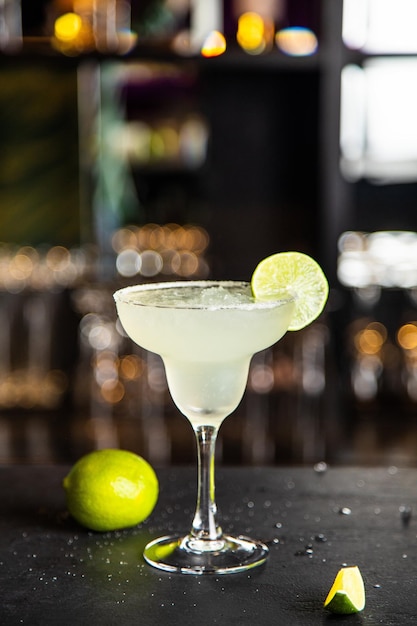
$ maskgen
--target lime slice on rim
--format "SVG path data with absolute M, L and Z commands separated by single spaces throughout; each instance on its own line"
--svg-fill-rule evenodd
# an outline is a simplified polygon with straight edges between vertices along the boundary
M 356 613 L 363 610 L 365 606 L 365 589 L 361 573 L 357 566 L 353 566 L 340 569 L 324 603 L 324 607 L 334 613 L 339 614 L 349 614 Z
M 323 271 L 317 262 L 306 254 L 297 252 L 284 252 L 274 254 L 262 260 L 255 269 L 251 282 L 252 292 L 255 298 L 260 300 L 277 299 L 285 295 L 292 295 L 295 300 L 295 307 L 293 317 L 289 327 L 290 331 L 300 330 L 309 324 L 319 316 L 323 309 L 327 300 L 329 289 L 328 283 Z

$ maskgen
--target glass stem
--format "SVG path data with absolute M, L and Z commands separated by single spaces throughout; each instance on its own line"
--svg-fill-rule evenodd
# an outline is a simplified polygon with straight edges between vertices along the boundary
M 196 511 L 193 521 L 191 532 L 191 536 L 199 540 L 208 541 L 214 541 L 219 539 L 222 535 L 222 531 L 216 522 L 216 517 L 217 509 L 215 501 L 215 448 L 218 429 L 212 426 L 199 426 L 195 429 L 198 451 L 198 490 Z

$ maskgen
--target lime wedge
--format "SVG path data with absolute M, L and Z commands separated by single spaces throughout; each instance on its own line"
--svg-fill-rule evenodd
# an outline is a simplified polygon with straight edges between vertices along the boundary
M 308 255 L 297 252 L 282 252 L 270 256 L 262 260 L 255 269 L 251 282 L 252 292 L 255 298 L 260 300 L 277 299 L 281 297 L 291 295 L 295 300 L 294 314 L 289 329 L 291 331 L 300 330 L 309 324 L 319 316 L 323 309 L 327 300 L 329 289 L 328 283 L 323 271 L 317 262 Z
M 359 612 L 363 610 L 365 606 L 365 589 L 361 573 L 357 566 L 342 568 L 338 573 L 324 603 L 324 607 L 334 613 L 341 614 L 350 614 Z

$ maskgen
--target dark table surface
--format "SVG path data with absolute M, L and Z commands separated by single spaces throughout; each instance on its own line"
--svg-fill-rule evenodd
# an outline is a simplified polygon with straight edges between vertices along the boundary
M 175 468 L 158 471 L 161 487 L 160 500 L 150 520 L 135 529 L 103 534 L 90 532 L 78 526 L 66 513 L 61 481 L 68 468 L 60 466 L 17 466 L 0 468 L 0 625 L 85 625 L 204 626 L 219 624 L 242 626 L 310 626 L 336 623 L 393 626 L 417 624 L 417 520 L 409 509 L 417 509 L 417 470 L 389 468 L 368 469 L 338 468 L 319 473 L 313 468 L 218 468 L 217 473 L 217 498 L 224 530 L 251 535 L 268 542 L 271 551 L 267 563 L 246 573 L 200 576 L 164 573 L 145 564 L 140 553 L 148 539 L 173 530 L 188 531 L 195 504 L 195 468 Z M 345 617 L 333 616 L 323 609 L 323 602 L 337 572 L 344 564 L 358 565 L 364 578 L 367 602 L 363 613 Z

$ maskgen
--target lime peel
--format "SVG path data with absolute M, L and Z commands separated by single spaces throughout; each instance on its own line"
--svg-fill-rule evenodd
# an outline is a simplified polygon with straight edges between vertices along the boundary
M 320 265 L 313 259 L 304 253 L 289 251 L 274 254 L 262 260 L 256 268 L 252 276 L 251 283 L 252 293 L 256 299 L 261 300 L 279 299 L 289 295 L 294 297 L 295 302 L 294 313 L 288 330 L 293 331 L 300 330 L 315 320 L 322 312 L 327 301 L 329 290 L 328 282 Z
M 324 607 L 333 613 L 338 614 L 351 614 L 359 612 L 363 610 L 365 606 L 365 590 L 361 572 L 357 566 L 351 566 L 340 569 L 337 575 L 324 603 Z

